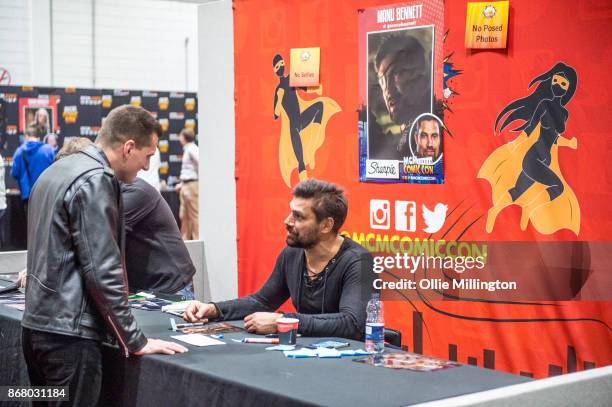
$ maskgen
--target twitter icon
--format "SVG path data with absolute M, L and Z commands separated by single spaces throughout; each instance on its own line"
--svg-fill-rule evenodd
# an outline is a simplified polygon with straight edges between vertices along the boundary
M 422 230 L 427 233 L 434 233 L 440 230 L 444 224 L 448 207 L 447 205 L 441 203 L 437 203 L 433 211 L 429 210 L 423 203 L 422 206 L 422 216 L 425 223 L 428 226 Z

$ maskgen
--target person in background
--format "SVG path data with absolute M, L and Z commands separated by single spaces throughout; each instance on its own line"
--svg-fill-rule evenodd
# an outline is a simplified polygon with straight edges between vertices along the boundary
M 102 341 L 113 336 L 124 356 L 158 353 L 172 354 L 187 351 L 186 347 L 170 342 L 147 338 L 139 328 L 128 303 L 123 248 L 125 239 L 122 212 L 120 181 L 132 182 L 139 170 L 147 168 L 161 132 L 159 124 L 145 109 L 126 105 L 112 110 L 104 121 L 94 144 L 58 161 L 42 174 L 32 191 L 28 216 L 29 232 L 25 305 L 22 321 L 22 345 L 31 386 L 69 386 L 70 405 L 97 406 L 102 382 Z
M 27 212 L 27 204 L 32 187 L 43 172 L 53 163 L 55 153 L 51 146 L 41 142 L 42 129 L 37 126 L 28 126 L 25 133 L 25 141 L 15 152 L 13 156 L 13 164 L 11 170 L 11 176 L 18 180 L 22 198 Z
M 50 145 L 53 149 L 56 153 L 58 149 L 58 144 L 57 135 L 53 133 L 48 133 L 43 139 L 43 143 Z
M 342 190 L 335 185 L 320 180 L 310 179 L 298 184 L 293 191 L 293 198 L 289 204 L 290 212 L 285 221 L 287 246 L 279 255 L 272 273 L 259 291 L 246 297 L 215 303 L 192 302 L 185 311 L 184 319 L 190 322 L 206 321 L 210 319 L 229 320 L 244 318 L 246 331 L 254 333 L 267 334 L 277 332 L 276 320 L 283 316 L 299 319 L 298 332 L 305 336 L 339 337 L 363 340 L 366 319 L 366 306 L 373 288 L 372 257 L 368 251 L 348 237 L 339 235 L 339 231 L 347 216 L 348 202 Z M 283 313 L 276 311 L 290 297 L 296 313 Z
M 93 143 L 91 140 L 85 137 L 72 137 L 65 140 L 63 146 L 58 152 L 55 157 L 55 162 L 69 155 L 71 155 L 80 151 L 85 147 Z
M 126 237 L 126 267 L 130 292 L 149 291 L 156 293 L 179 295 L 186 300 L 194 299 L 192 279 L 196 271 L 173 214 L 168 204 L 158 191 L 143 179 L 138 177 L 131 183 L 122 183 L 122 198 L 124 206 Z
M 160 152 L 157 147 L 155 154 L 151 157 L 150 162 L 149 169 L 139 171 L 137 177 L 145 181 L 153 187 L 158 191 L 160 191 L 160 182 L 159 171 L 161 164 Z
M 194 131 L 190 129 L 183 129 L 179 135 L 179 139 L 183 148 L 182 165 L 180 175 L 181 181 L 177 187 L 180 199 L 180 206 L 179 215 L 181 222 L 182 239 L 186 240 L 199 240 L 199 190 L 198 179 L 199 157 L 199 150 L 195 142 L 196 137 Z

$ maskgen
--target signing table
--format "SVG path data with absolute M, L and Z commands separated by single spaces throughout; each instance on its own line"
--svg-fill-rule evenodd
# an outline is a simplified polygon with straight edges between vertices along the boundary
M 187 345 L 189 352 L 172 356 L 155 355 L 125 359 L 115 350 L 109 347 L 104 352 L 104 373 L 101 405 L 126 406 L 158 406 L 285 405 L 298 406 L 315 405 L 338 406 L 399 406 L 440 399 L 524 382 L 531 379 L 472 366 L 463 366 L 432 372 L 420 372 L 390 369 L 353 362 L 353 357 L 338 359 L 288 359 L 281 352 L 265 351 L 267 345 L 236 343 L 230 339 L 244 338 L 246 333 L 226 333 L 222 340 L 226 345 L 199 347 Z M 27 384 L 27 373 L 21 351 L 19 322 L 22 312 L 0 305 L 0 347 L 2 354 L 0 361 L 0 385 Z M 142 330 L 150 337 L 170 340 L 175 333 L 169 330 L 169 315 L 154 311 L 133 310 Z M 314 338 L 298 338 L 298 344 L 311 344 Z M 363 342 L 351 341 L 351 349 L 363 348 Z

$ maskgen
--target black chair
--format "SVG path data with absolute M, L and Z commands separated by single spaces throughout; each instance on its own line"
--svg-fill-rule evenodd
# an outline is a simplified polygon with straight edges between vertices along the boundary
M 397 330 L 385 327 L 384 330 L 384 341 L 389 344 L 398 348 L 401 348 L 401 332 Z

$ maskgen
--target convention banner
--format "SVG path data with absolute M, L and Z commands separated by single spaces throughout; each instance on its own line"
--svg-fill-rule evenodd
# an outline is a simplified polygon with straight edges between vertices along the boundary
M 444 4 L 442 0 L 428 0 L 368 8 L 359 13 L 359 150 L 360 181 L 437 184 L 444 183 L 443 153 L 445 128 L 442 111 L 442 84 Z
M 611 44 L 612 6 L 604 2 L 539 2 L 519 0 L 510 1 L 507 49 L 475 50 L 465 48 L 467 2 L 444 1 L 444 26 L 438 29 L 437 17 L 430 15 L 434 2 L 409 2 L 391 7 L 385 0 L 308 1 L 300 0 L 235 0 L 234 9 L 238 279 L 239 295 L 253 294 L 265 283 L 285 242 L 291 189 L 303 178 L 323 179 L 344 187 L 349 201 L 349 214 L 340 232 L 372 252 L 376 262 L 376 285 L 383 289 L 386 326 L 402 331 L 402 343 L 417 353 L 538 378 L 612 364 L 612 334 L 611 294 L 612 167 L 607 165 L 612 149 L 609 139 L 611 97 L 604 80 L 612 62 Z M 368 158 L 368 122 L 373 104 L 368 102 L 368 92 L 378 91 L 378 109 L 388 114 L 380 126 L 393 127 L 373 65 L 379 44 L 367 44 L 380 36 L 423 31 L 432 26 L 432 95 L 431 110 L 420 112 L 437 116 L 443 124 L 444 173 L 444 184 L 415 184 L 399 179 L 356 177 Z M 288 86 L 290 49 L 298 47 L 320 47 L 320 89 L 301 89 Z M 399 172 L 400 155 L 375 159 L 396 160 Z M 412 20 L 410 26 L 388 26 Z M 420 8 L 397 9 L 422 4 Z M 292 310 L 287 303 L 280 310 Z
M 45 128 L 47 133 L 56 133 L 59 146 L 73 137 L 86 137 L 93 141 L 97 136 L 103 120 L 113 108 L 127 104 L 144 107 L 160 122 L 163 132 L 159 145 L 161 156 L 160 178 L 170 185 L 177 183 L 180 172 L 182 149 L 178 135 L 183 128 L 191 128 L 197 133 L 197 94 L 189 92 L 162 92 L 150 90 L 102 89 L 92 89 L 68 87 L 64 88 L 21 86 L 0 86 L 0 152 L 7 163 L 11 163 L 13 153 L 23 141 L 23 134 L 28 125 L 36 123 Z M 7 176 L 6 181 L 9 188 L 16 187 L 15 180 Z

